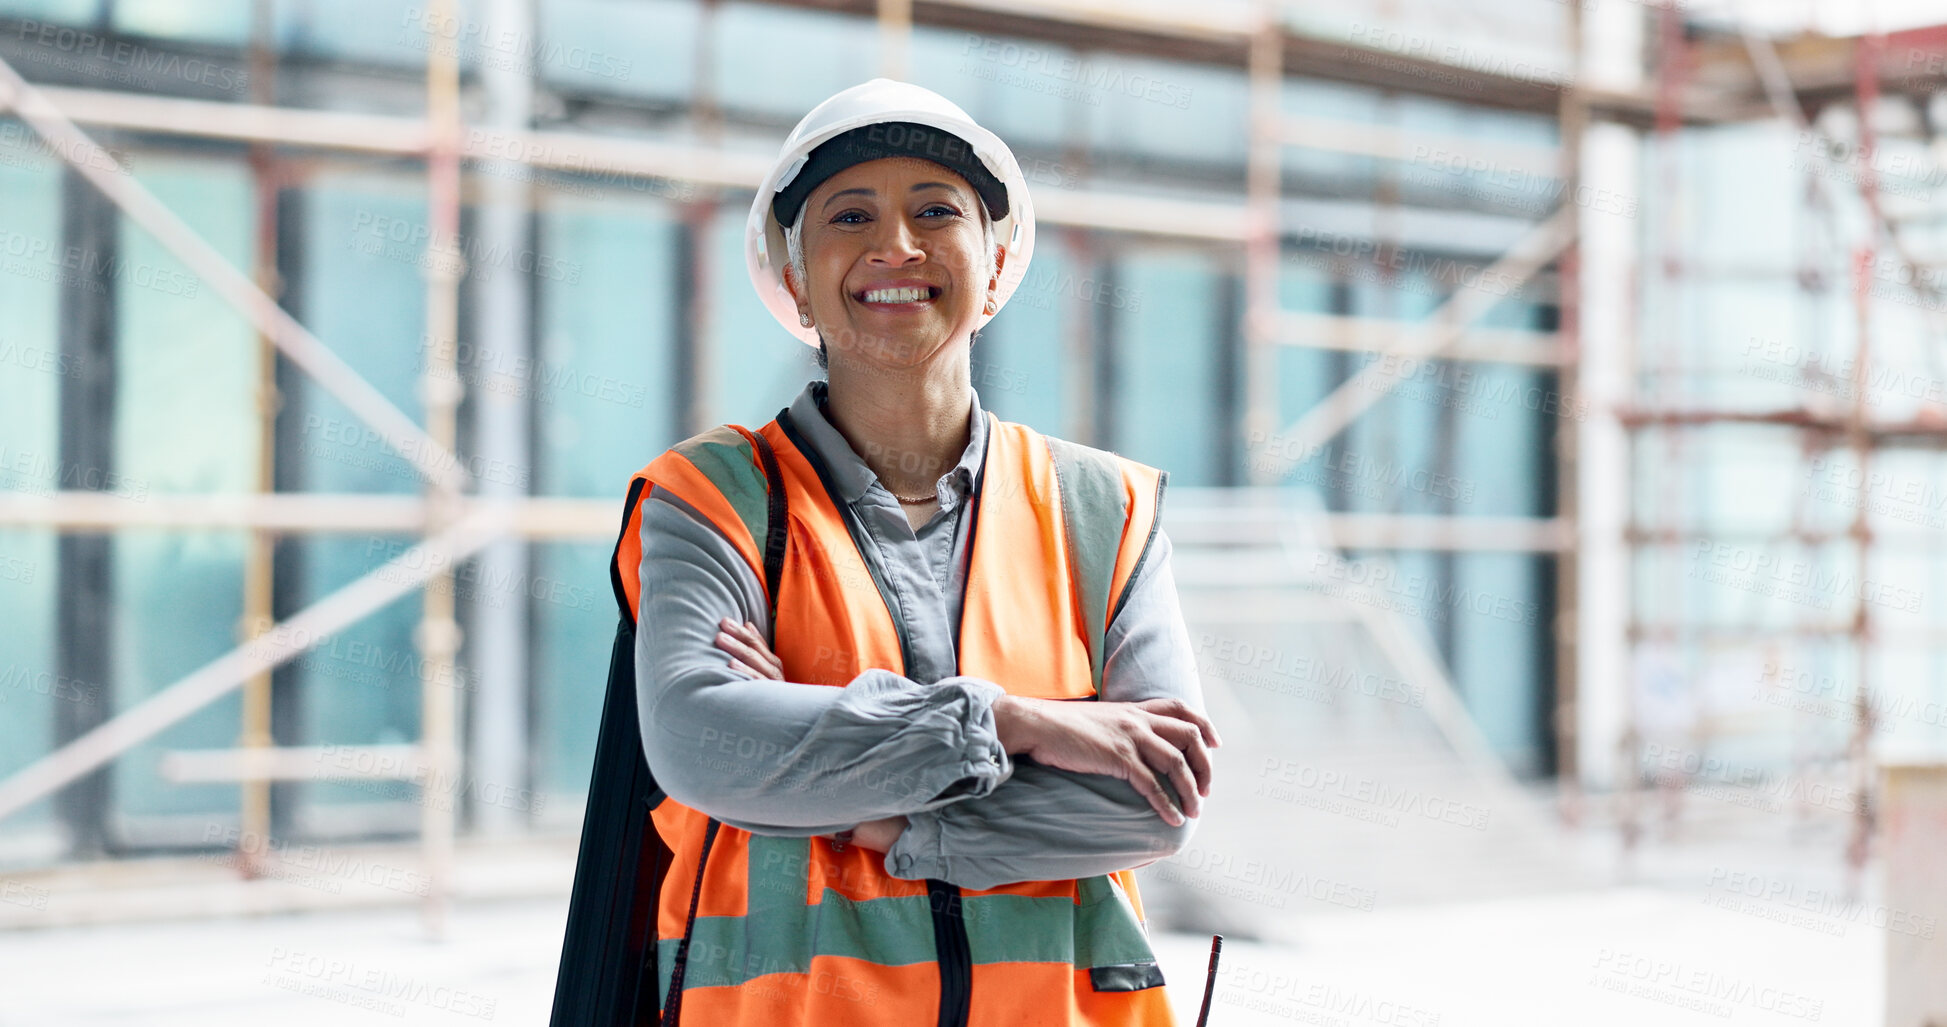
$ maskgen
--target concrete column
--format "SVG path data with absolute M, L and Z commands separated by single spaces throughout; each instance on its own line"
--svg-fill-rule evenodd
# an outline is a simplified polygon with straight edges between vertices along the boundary
M 1885 1027 L 1939 1027 L 1947 1022 L 1947 755 L 1880 761 L 1884 889 L 1886 994 Z
M 470 619 L 471 717 L 468 807 L 475 832 L 493 837 L 523 830 L 529 811 L 506 796 L 532 794 L 528 762 L 529 619 L 527 582 L 531 573 L 528 543 L 522 539 L 505 539 L 483 549 Z M 474 381 L 473 426 L 481 497 L 519 499 L 531 486 L 530 422 L 536 374 L 517 380 L 534 365 L 528 278 L 504 273 L 473 290 L 475 336 L 481 357 Z M 522 163 L 496 161 L 483 164 L 475 179 L 479 192 L 477 253 L 523 253 L 532 247 L 529 171 Z M 526 130 L 531 120 L 534 69 L 519 61 L 486 61 L 479 70 L 486 100 L 482 126 L 490 131 Z M 488 38 L 535 39 L 533 0 L 488 0 L 484 10 Z
M 1638 221 L 1585 211 L 1580 219 L 1580 345 L 1577 386 L 1587 412 L 1577 431 L 1577 539 L 1575 760 L 1582 786 L 1596 791 L 1617 786 L 1626 771 L 1618 750 L 1629 719 L 1629 645 L 1630 561 L 1625 539 L 1631 496 L 1628 437 L 1618 416 L 1630 401 L 1637 312 L 1636 271 L 1640 257 Z M 1603 4 L 1585 11 L 1580 86 L 1632 90 L 1642 87 L 1643 11 L 1636 4 Z M 1580 158 L 1581 186 L 1591 195 L 1639 196 L 1640 139 L 1632 128 L 1612 123 L 1592 123 L 1583 132 Z

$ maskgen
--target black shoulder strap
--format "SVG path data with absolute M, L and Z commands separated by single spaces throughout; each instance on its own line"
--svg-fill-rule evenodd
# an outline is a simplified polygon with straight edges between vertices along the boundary
M 636 611 L 630 609 L 621 574 L 619 562 L 614 554 L 619 552 L 622 539 L 628 532 L 637 507 L 644 497 L 648 483 L 646 479 L 633 479 L 625 502 L 617 544 L 611 551 L 609 562 L 611 586 L 623 619 L 631 623 L 635 621 Z
M 788 535 L 788 503 L 778 462 L 769 441 L 761 431 L 756 431 L 751 434 L 755 440 L 768 485 L 768 511 L 764 554 L 766 591 L 769 602 L 769 620 L 774 645 L 776 616 L 781 573 Z

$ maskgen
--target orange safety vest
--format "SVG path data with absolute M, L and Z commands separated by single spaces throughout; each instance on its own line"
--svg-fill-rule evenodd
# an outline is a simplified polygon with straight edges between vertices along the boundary
M 816 839 L 753 835 L 658 793 L 649 816 L 673 855 L 661 887 L 655 934 L 659 1009 L 676 1000 L 684 1024 L 780 1027 L 836 1025 L 1174 1025 L 1132 872 L 968 890 L 943 881 L 908 881 L 885 873 L 882 854 Z M 1090 700 L 1100 692 L 1104 632 L 1150 546 L 1168 473 L 1104 451 L 1056 439 L 983 411 L 991 426 L 976 498 L 958 654 L 959 673 L 994 681 L 1016 696 Z M 677 444 L 635 475 L 612 571 L 632 613 L 639 608 L 640 500 L 654 484 L 680 497 L 713 522 L 763 581 L 773 614 L 773 645 L 788 681 L 842 687 L 870 667 L 905 673 L 907 641 L 897 598 L 876 569 L 877 551 L 843 513 L 834 481 L 785 409 L 757 432 L 727 424 Z M 772 536 L 767 463 L 783 490 L 786 531 Z M 782 560 L 765 563 L 769 540 L 782 541 Z M 679 996 L 670 985 L 687 940 Z

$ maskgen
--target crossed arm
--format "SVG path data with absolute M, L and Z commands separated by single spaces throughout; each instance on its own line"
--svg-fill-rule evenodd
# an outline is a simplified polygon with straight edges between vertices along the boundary
M 642 581 L 636 652 L 645 753 L 661 787 L 678 800 L 755 834 L 823 835 L 879 820 L 905 824 L 887 851 L 887 872 L 908 879 L 935 877 L 973 888 L 1102 874 L 1163 858 L 1187 843 L 1208 781 L 1207 744 L 1214 744 L 1170 573 L 1168 539 L 1160 532 L 1107 636 L 1102 703 L 1060 703 L 1009 697 L 997 683 L 963 675 L 923 684 L 883 669 L 867 670 L 842 689 L 783 682 L 775 657 L 761 650 L 767 615 L 756 575 L 716 530 L 670 495 L 656 489 L 644 499 Z M 1171 801 L 1161 785 L 1123 768 L 1141 760 L 1174 769 L 1172 790 L 1188 817 L 1164 817 Z M 725 620 L 752 630 L 719 635 Z

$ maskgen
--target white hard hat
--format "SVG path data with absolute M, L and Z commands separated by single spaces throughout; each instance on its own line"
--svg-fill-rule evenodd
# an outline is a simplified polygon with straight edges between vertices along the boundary
M 747 268 L 760 298 L 785 330 L 814 348 L 820 343 L 816 328 L 801 325 L 797 305 L 784 281 L 783 268 L 790 262 L 783 230 L 772 209 L 778 193 L 793 184 L 819 146 L 851 130 L 881 123 L 900 122 L 931 127 L 965 142 L 979 162 L 979 167 L 963 166 L 979 193 L 983 169 L 1004 191 L 1006 214 L 993 220 L 994 240 L 1007 248 L 996 294 L 996 314 L 1025 277 L 1034 243 L 1034 214 L 1025 179 L 1013 154 L 997 136 L 976 124 L 960 107 L 933 91 L 908 83 L 879 77 L 837 93 L 810 111 L 789 134 L 774 166 L 758 190 L 748 217 L 746 236 Z M 952 168 L 958 142 L 933 138 L 931 152 L 917 152 Z M 982 327 L 994 316 L 983 311 L 975 327 Z M 992 211 L 998 196 L 981 195 Z M 944 153 L 936 148 L 942 141 L 951 145 Z

